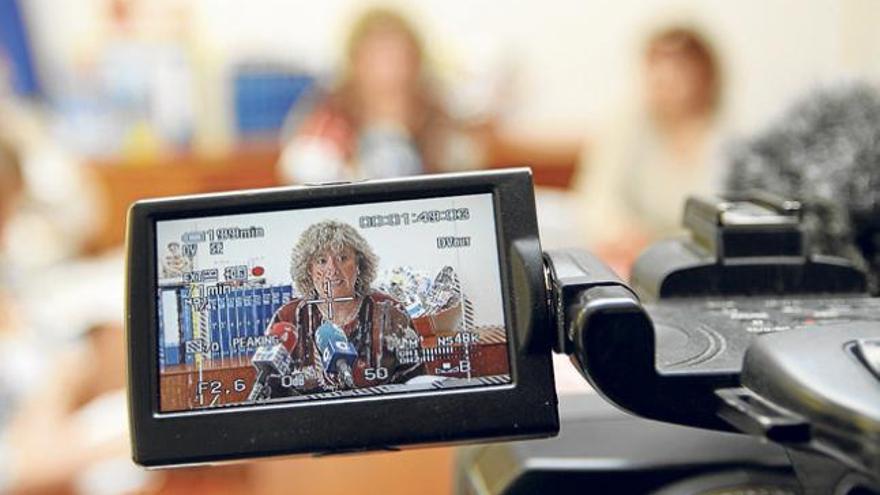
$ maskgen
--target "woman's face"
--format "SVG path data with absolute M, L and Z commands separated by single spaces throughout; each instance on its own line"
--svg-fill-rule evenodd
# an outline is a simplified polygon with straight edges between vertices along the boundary
M 660 42 L 650 49 L 645 61 L 645 82 L 648 101 L 653 113 L 665 117 L 677 117 L 693 115 L 709 111 L 711 107 L 713 84 L 710 67 L 697 56 L 670 42 Z
M 358 274 L 356 255 L 352 247 L 345 247 L 340 250 L 326 249 L 319 253 L 312 262 L 309 268 L 309 274 L 316 290 L 320 297 L 330 297 L 334 298 L 353 297 Z
M 375 29 L 362 40 L 355 53 L 353 64 L 355 78 L 367 94 L 374 92 L 382 93 L 397 92 L 406 92 L 417 82 L 419 70 L 419 58 L 409 39 L 402 33 L 389 29 Z

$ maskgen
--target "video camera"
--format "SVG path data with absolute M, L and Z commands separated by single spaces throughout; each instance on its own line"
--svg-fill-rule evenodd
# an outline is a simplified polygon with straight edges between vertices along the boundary
M 500 171 L 352 183 L 340 183 L 137 202 L 129 212 L 127 321 L 130 415 L 134 461 L 147 466 L 183 465 L 297 453 L 325 454 L 392 449 L 418 444 L 548 437 L 560 429 L 550 352 L 568 353 L 577 368 L 606 400 L 638 416 L 684 425 L 756 435 L 828 459 L 875 490 L 880 479 L 880 330 L 880 303 L 868 295 L 865 275 L 846 259 L 814 254 L 801 225 L 799 203 L 766 197 L 690 199 L 684 217 L 691 237 L 658 243 L 641 255 L 628 285 L 592 255 L 580 250 L 542 251 L 538 234 L 531 174 L 526 168 Z

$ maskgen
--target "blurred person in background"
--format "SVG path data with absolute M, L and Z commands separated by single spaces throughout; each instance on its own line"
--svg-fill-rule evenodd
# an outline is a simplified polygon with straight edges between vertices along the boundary
M 62 264 L 43 265 L 39 270 L 23 267 L 0 250 L 0 352 L 4 357 L 0 362 L 0 492 L 25 495 L 65 493 L 99 495 L 130 493 L 155 493 L 170 494 L 199 492 L 212 493 L 248 493 L 249 481 L 244 467 L 220 468 L 207 475 L 202 470 L 180 471 L 173 474 L 151 474 L 131 462 L 125 389 L 124 334 L 122 328 L 122 261 L 116 252 L 100 258 L 73 258 Z M 16 231 L 7 228 L 23 206 L 26 193 L 20 149 L 0 139 L 0 240 L 7 244 Z
M 104 307 L 106 298 L 96 292 L 109 293 L 104 274 L 92 265 L 69 277 L 59 276 L 54 268 L 43 266 L 37 271 L 18 262 L 5 247 L 16 241 L 17 232 L 10 227 L 22 210 L 27 193 L 22 149 L 0 133 L 0 246 L 0 307 L 0 398 L 0 490 L 4 493 L 106 493 L 108 466 L 118 475 L 110 477 L 109 486 L 130 488 L 142 485 L 146 475 L 132 472 L 126 429 L 122 332 L 119 326 L 121 307 L 95 312 L 83 299 L 99 300 Z M 90 328 L 83 339 L 70 338 L 77 328 Z M 117 324 L 88 324 L 81 319 L 84 313 L 97 321 Z M 44 324 L 55 319 L 55 326 Z M 126 479 L 120 482 L 118 472 Z
M 96 220 L 100 200 L 96 185 L 75 157 L 59 145 L 51 133 L 47 109 L 40 105 L 37 100 L 21 98 L 12 89 L 12 68 L 0 45 L 0 132 L 7 145 L 14 149 L 21 173 L 22 193 L 15 212 L 8 218 L 5 227 L 9 231 L 1 248 L 3 256 L 21 272 L 37 272 L 50 265 L 81 255 L 86 242 L 98 226 Z
M 721 70 L 714 51 L 704 36 L 691 27 L 673 26 L 658 31 L 645 42 L 641 60 L 642 86 L 641 109 L 622 114 L 623 119 L 594 141 L 588 163 L 581 163 L 575 186 L 581 200 L 581 233 L 591 248 L 619 271 L 624 273 L 640 251 L 652 241 L 681 230 L 681 217 L 685 198 L 689 195 L 717 190 L 722 180 L 718 160 L 720 139 Z
M 97 194 L 83 168 L 51 140 L 44 108 L 35 100 L 21 98 L 11 90 L 11 68 L 0 46 L 0 353 L 4 357 L 0 362 L 0 492 L 17 494 L 58 493 L 120 493 L 144 486 L 148 478 L 130 462 L 124 390 L 124 363 L 121 322 L 121 304 L 122 259 L 82 260 L 82 246 L 95 225 Z
M 308 102 L 295 108 L 287 122 L 292 135 L 284 146 L 281 158 L 282 172 L 288 182 L 317 182 L 358 178 L 383 178 L 449 170 L 474 168 L 482 164 L 482 151 L 477 134 L 453 117 L 444 107 L 428 70 L 423 42 L 417 31 L 405 17 L 391 10 L 376 8 L 366 12 L 356 21 L 348 37 L 345 63 L 338 86 L 328 94 L 314 94 L 307 98 Z
M 15 493 L 58 493 L 61 489 L 56 474 L 70 466 L 82 467 L 83 439 L 60 436 L 57 419 L 68 415 L 73 402 L 80 404 L 89 397 L 83 388 L 101 387 L 107 380 L 120 380 L 125 371 L 119 365 L 112 370 L 100 365 L 102 357 L 121 356 L 121 340 L 118 349 L 105 345 L 88 360 L 68 363 L 58 370 L 54 361 L 58 347 L 66 347 L 48 332 L 37 331 L 28 308 L 28 295 L 24 289 L 29 273 L 18 266 L 5 248 L 0 253 L 0 354 L 4 355 L 0 363 L 0 491 Z M 17 233 L 9 227 L 21 210 L 26 193 L 21 150 L 6 135 L 0 134 L 0 246 L 6 247 Z M 96 365 L 101 373 L 88 373 L 88 377 L 79 378 L 82 371 L 90 367 L 84 364 Z M 76 473 L 69 472 L 61 476 L 65 482 Z M 121 336 L 121 332 L 104 332 L 104 336 Z M 44 305 L 43 312 L 51 312 L 48 305 Z
M 36 352 L 29 336 L 24 330 L 24 325 L 20 303 L 17 299 L 17 291 L 14 268 L 5 256 L 0 255 L 0 351 L 5 357 L 0 363 L 0 459 L 7 458 L 5 430 L 16 406 L 34 383 L 33 377 L 40 372 L 40 357 Z M 24 185 L 19 156 L 15 148 L 0 134 L 0 246 L 7 242 L 9 223 L 18 209 L 24 192 Z
M 129 451 L 124 389 L 124 362 L 122 350 L 122 330 L 112 325 L 93 326 L 80 342 L 62 352 L 31 387 L 30 393 L 20 406 L 8 432 L 8 455 L 3 464 L 4 492 L 19 494 L 64 493 L 122 493 L 143 486 L 148 476 L 136 468 L 129 459 Z

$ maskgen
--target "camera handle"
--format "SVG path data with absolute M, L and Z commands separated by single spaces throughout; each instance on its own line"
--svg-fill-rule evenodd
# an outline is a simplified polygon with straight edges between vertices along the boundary
M 864 476 L 866 465 L 869 473 L 877 468 L 876 444 L 868 438 L 842 440 L 839 435 L 816 428 L 812 420 L 778 404 L 786 402 L 785 391 L 764 390 L 758 385 L 769 383 L 763 372 L 778 366 L 793 374 L 781 381 L 787 383 L 806 381 L 794 389 L 807 390 L 831 373 L 835 380 L 842 377 L 859 378 L 858 373 L 848 367 L 849 363 L 832 355 L 841 349 L 842 343 L 857 338 L 865 339 L 878 336 L 874 324 L 845 325 L 841 328 L 830 327 L 821 334 L 822 343 L 813 338 L 806 339 L 794 332 L 760 340 L 744 356 L 742 374 L 660 373 L 656 366 L 657 339 L 669 338 L 662 326 L 656 326 L 649 313 L 659 310 L 653 305 L 646 309 L 634 291 L 600 260 L 583 249 L 551 250 L 544 254 L 549 306 L 555 330 L 554 351 L 569 355 L 574 366 L 601 396 L 619 408 L 641 417 L 691 426 L 744 433 L 774 441 L 788 448 L 791 461 L 808 494 L 827 493 L 829 486 L 852 482 L 854 486 L 877 488 L 878 479 Z M 865 419 L 873 416 L 877 408 L 870 404 L 873 389 L 869 386 L 856 395 L 868 398 L 856 408 Z M 816 372 L 808 363 L 818 361 L 839 365 L 842 370 L 828 369 Z M 846 453 L 834 448 L 850 444 L 863 446 L 852 453 Z M 829 354 L 816 359 L 798 359 L 818 352 Z M 828 475 L 824 483 L 813 475 L 814 471 Z M 863 466 L 853 471 L 851 466 Z M 819 390 L 833 389 L 830 385 Z
M 656 243 L 641 255 L 634 265 L 632 282 L 629 286 L 597 258 L 584 250 L 572 249 L 546 252 L 544 256 L 550 312 L 555 322 L 555 351 L 571 355 L 575 366 L 603 397 L 623 409 L 650 419 L 720 430 L 760 434 L 776 441 L 800 442 L 807 437 L 805 420 L 738 393 L 745 356 L 756 335 L 742 323 L 748 314 L 761 315 L 770 325 L 789 324 L 790 315 L 784 313 L 792 303 L 781 299 L 795 297 L 845 298 L 846 305 L 835 309 L 852 320 L 876 320 L 877 301 L 867 297 L 865 274 L 846 259 L 814 254 L 804 228 L 800 203 L 758 193 L 741 198 L 691 197 L 686 204 L 683 222 L 690 235 Z M 769 298 L 779 299 L 776 310 L 766 308 Z M 722 307 L 738 311 L 734 317 L 724 312 Z
M 717 388 L 737 385 L 730 377 L 722 376 L 713 379 L 687 374 L 658 374 L 655 364 L 655 327 L 647 311 L 634 291 L 597 257 L 582 249 L 550 250 L 544 254 L 549 304 L 555 325 L 554 351 L 571 355 L 572 363 L 597 392 L 614 405 L 635 415 L 657 420 L 724 431 L 735 431 L 734 427 L 717 416 L 720 403 L 714 392 Z

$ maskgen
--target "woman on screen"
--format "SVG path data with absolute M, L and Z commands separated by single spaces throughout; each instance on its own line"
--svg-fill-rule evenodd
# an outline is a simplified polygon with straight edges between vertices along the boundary
M 412 326 L 412 321 L 400 303 L 388 295 L 371 288 L 377 272 L 378 258 L 364 238 L 350 225 L 332 220 L 326 220 L 312 225 L 301 235 L 293 250 L 291 261 L 291 276 L 299 296 L 278 309 L 266 332 L 288 343 L 291 359 L 291 379 L 270 382 L 271 397 L 287 396 L 297 393 L 319 392 L 403 382 L 425 372 L 416 352 L 420 341 Z

